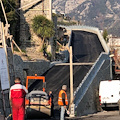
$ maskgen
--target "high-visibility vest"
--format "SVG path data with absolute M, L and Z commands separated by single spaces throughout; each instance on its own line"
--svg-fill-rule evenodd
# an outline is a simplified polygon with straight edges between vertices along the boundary
M 62 89 L 59 93 L 58 100 L 58 105 L 62 106 L 63 104 L 64 106 L 62 99 L 62 93 L 66 94 L 65 95 L 65 104 L 68 105 L 68 101 L 66 92 L 63 90 Z
M 48 103 L 51 107 L 51 97 L 48 101 Z

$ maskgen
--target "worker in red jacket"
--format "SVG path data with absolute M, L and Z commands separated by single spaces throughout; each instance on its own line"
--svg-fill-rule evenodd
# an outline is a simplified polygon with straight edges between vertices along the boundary
M 15 85 L 11 86 L 9 95 L 10 99 L 10 103 L 12 108 L 12 112 L 13 120 L 24 120 L 25 118 L 25 96 L 28 92 L 25 86 L 21 85 L 21 81 L 19 77 L 18 76 L 15 80 Z

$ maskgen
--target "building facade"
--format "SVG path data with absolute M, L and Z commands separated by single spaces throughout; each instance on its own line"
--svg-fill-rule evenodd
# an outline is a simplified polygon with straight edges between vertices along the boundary
M 32 31 L 31 26 L 32 20 L 34 17 L 35 16 L 39 15 L 43 15 L 50 20 L 52 19 L 52 0 L 34 0 L 36 1 L 31 0 L 27 1 L 29 0 L 21 0 L 20 3 L 20 7 L 21 5 L 20 10 L 20 42 L 22 47 L 23 45 L 23 47 L 27 45 L 29 46 L 30 45 L 34 43 L 35 44 L 39 44 L 39 40 L 37 41 L 38 38 L 35 35 Z

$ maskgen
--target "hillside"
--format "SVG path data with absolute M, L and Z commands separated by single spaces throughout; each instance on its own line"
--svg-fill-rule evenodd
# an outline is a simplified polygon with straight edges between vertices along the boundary
M 65 14 L 70 16 L 73 19 L 77 20 L 81 22 L 81 24 L 86 25 L 98 27 L 99 29 L 103 29 L 107 28 L 109 31 L 109 33 L 112 33 L 114 35 L 120 36 L 119 32 L 120 28 L 120 0 L 87 0 L 64 0 L 66 1 L 60 0 L 53 0 L 53 8 L 54 8 L 58 11 Z

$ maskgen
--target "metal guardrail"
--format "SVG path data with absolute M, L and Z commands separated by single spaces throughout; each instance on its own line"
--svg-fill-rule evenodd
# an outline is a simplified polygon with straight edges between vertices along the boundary
M 95 63 L 87 74 L 84 78 L 83 80 L 77 88 L 75 92 L 74 91 L 75 100 L 74 101 L 75 107 L 76 109 L 78 105 L 84 96 L 87 91 L 89 87 L 93 81 L 95 77 L 99 71 L 105 61 L 106 60 L 110 60 L 109 55 L 105 53 L 101 53 L 99 57 L 98 58 Z

